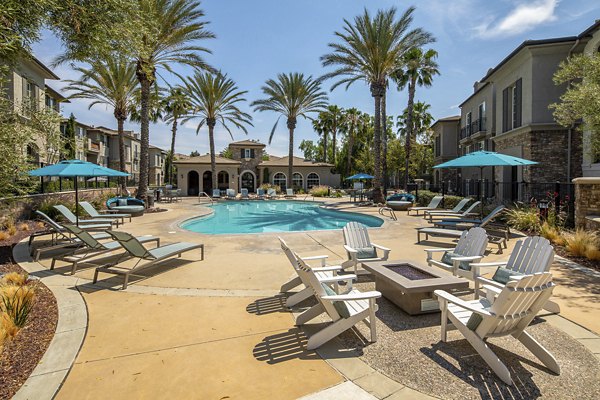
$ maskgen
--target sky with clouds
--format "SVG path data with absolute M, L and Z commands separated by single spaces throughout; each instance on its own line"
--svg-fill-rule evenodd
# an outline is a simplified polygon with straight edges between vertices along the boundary
M 438 51 L 440 72 L 432 87 L 417 90 L 417 99 L 429 103 L 435 119 L 458 114 L 458 106 L 472 91 L 474 82 L 484 76 L 487 70 L 497 64 L 524 40 L 578 35 L 600 17 L 600 2 L 596 0 L 435 0 L 417 1 L 367 0 L 298 0 L 292 1 L 270 0 L 203 0 L 201 6 L 210 24 L 209 28 L 218 38 L 202 43 L 213 52 L 206 55 L 206 61 L 229 75 L 247 95 L 248 101 L 243 107 L 254 116 L 254 126 L 247 137 L 240 131 L 233 130 L 234 140 L 255 139 L 267 143 L 270 131 L 278 115 L 266 112 L 253 112 L 248 103 L 263 96 L 260 89 L 264 82 L 282 72 L 302 72 L 308 75 L 321 76 L 325 71 L 318 58 L 328 52 L 328 43 L 334 41 L 334 32 L 342 28 L 344 19 L 351 19 L 362 12 L 365 7 L 371 11 L 394 6 L 401 12 L 415 4 L 414 27 L 422 27 L 434 35 L 438 41 L 428 46 Z M 74 100 L 62 107 L 65 115 L 74 114 L 79 121 L 90 125 L 116 127 L 111 109 L 99 106 L 88 109 L 89 101 Z M 373 102 L 366 84 L 358 82 L 347 91 L 342 86 L 329 94 L 330 102 L 345 108 L 354 107 L 373 114 Z M 208 150 L 208 136 L 205 127 L 196 136 L 196 124 L 189 122 L 179 128 L 176 151 L 189 154 L 193 149 L 205 154 Z M 34 45 L 34 54 L 48 65 L 61 51 L 60 42 L 46 31 L 42 41 Z M 267 151 L 278 156 L 287 154 L 287 134 L 285 124 L 281 123 Z M 161 122 L 150 127 L 152 144 L 165 148 L 170 146 L 170 128 Z M 392 87 L 388 95 L 388 115 L 398 115 L 406 106 L 406 92 L 399 92 Z M 296 154 L 302 155 L 297 146 L 302 139 L 317 140 L 309 120 L 300 120 L 295 134 Z M 216 149 L 223 149 L 232 139 L 224 129 L 216 127 Z M 78 76 L 67 64 L 53 69 L 63 79 L 74 79 Z M 48 85 L 60 90 L 66 84 L 51 80 Z M 164 72 L 163 77 L 173 84 L 177 84 L 177 78 Z M 185 67 L 177 67 L 176 72 L 190 75 L 192 71 Z M 139 125 L 126 122 L 126 128 L 139 131 Z M 332 82 L 325 82 L 328 93 Z

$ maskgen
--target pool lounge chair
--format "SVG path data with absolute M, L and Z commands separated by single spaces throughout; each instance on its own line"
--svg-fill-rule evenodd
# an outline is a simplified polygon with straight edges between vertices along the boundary
M 410 214 L 411 211 L 415 211 L 417 216 L 418 214 L 419 216 L 419 211 L 433 210 L 438 208 L 443 198 L 443 196 L 434 196 L 428 205 L 429 206 L 413 207 L 409 207 L 407 211 L 407 215 L 411 215 Z
M 270 199 L 277 198 L 277 193 L 275 189 L 268 189 L 267 193 L 267 197 Z
M 98 212 L 94 206 L 88 202 L 82 201 L 78 203 L 88 215 L 93 219 L 120 219 L 122 224 L 127 217 L 131 223 L 132 218 L 131 214 L 125 213 L 120 213 L 116 210 L 103 210 Z
M 483 258 L 488 243 L 487 232 L 482 228 L 476 227 L 463 232 L 457 243 L 455 248 L 434 248 L 426 249 L 428 265 L 438 267 L 450 272 L 456 276 L 469 276 L 472 280 L 473 272 L 472 263 L 479 261 Z M 433 259 L 433 253 L 443 253 L 441 260 Z
M 114 219 L 106 218 L 87 219 L 83 219 L 79 218 L 78 223 L 79 225 L 100 224 L 116 224 L 117 228 L 119 225 L 119 221 Z M 77 224 L 77 219 L 76 215 L 71 212 L 68 208 L 63 205 L 56 205 L 52 206 L 71 224 Z
M 424 228 L 417 228 L 417 244 L 421 243 L 421 234 L 425 235 L 425 240 L 429 240 L 429 237 L 443 237 L 448 238 L 459 239 L 465 231 L 465 230 L 426 227 Z M 503 250 L 507 248 L 507 238 L 504 236 L 498 236 L 486 231 L 488 234 L 488 242 L 498 246 L 498 250 L 497 254 L 502 254 Z
M 120 249 L 121 245 L 118 241 L 100 242 L 89 233 L 77 226 L 65 223 L 64 228 L 72 234 L 78 239 L 80 245 L 73 252 L 54 257 L 51 263 L 50 270 L 54 270 L 56 261 L 63 261 L 71 263 L 71 275 L 75 274 L 79 263 L 87 261 L 94 257 Z M 141 243 L 156 242 L 156 246 L 160 246 L 160 238 L 148 235 L 135 238 Z
M 244 188 L 242 188 L 241 191 L 241 199 L 249 199 L 249 193 L 248 189 Z
M 226 199 L 231 200 L 235 200 L 236 198 L 236 191 L 233 189 L 226 189 Z
M 318 302 L 316 306 L 301 314 L 296 319 L 296 325 L 303 325 L 323 313 L 327 313 L 333 322 L 308 338 L 307 349 L 312 350 L 317 348 L 326 343 L 345 331 L 364 321 L 370 329 L 370 341 L 375 343 L 377 339 L 376 330 L 376 318 L 375 314 L 378 309 L 376 299 L 382 296 L 378 291 L 361 292 L 356 289 L 344 294 L 337 294 L 325 284 L 320 282 L 315 273 L 302 259 L 297 256 L 300 273 L 304 275 L 302 280 L 308 282 Z
M 286 198 L 293 198 L 297 196 L 294 193 L 293 189 L 290 188 L 286 189 L 285 199 Z
M 257 198 L 263 200 L 261 199 L 265 199 L 266 195 L 265 194 L 265 190 L 261 188 L 258 188 L 257 191 Z
M 493 219 L 500 215 L 506 208 L 504 205 L 499 205 L 486 216 L 482 219 L 467 219 L 463 218 L 455 219 L 444 219 L 440 221 L 433 222 L 435 227 L 444 228 L 446 227 L 451 228 L 455 228 L 475 226 L 489 225 Z
M 367 227 L 360 223 L 352 221 L 346 224 L 343 229 L 344 240 L 345 242 L 344 247 L 348 256 L 348 260 L 341 264 L 344 269 L 351 267 L 354 269 L 354 274 L 358 274 L 358 264 L 363 262 L 374 261 L 385 261 L 389 258 L 390 249 L 371 242 L 369 236 Z M 377 250 L 383 253 L 380 255 Z M 363 270 L 362 273 L 367 272 Z
M 441 290 L 433 291 L 439 302 L 441 313 L 441 342 L 447 342 L 447 331 L 451 328 L 457 328 L 466 339 L 500 379 L 508 385 L 512 385 L 513 381 L 510 371 L 487 344 L 487 338 L 494 337 L 512 336 L 518 340 L 550 370 L 556 374 L 560 374 L 560 367 L 553 355 L 529 334 L 525 330 L 550 297 L 555 286 L 552 281 L 552 275 L 548 272 L 524 276 L 518 280 L 511 280 L 506 284 L 492 301 L 485 299 L 466 301 Z
M 436 210 L 430 211 L 426 211 L 425 218 L 430 220 L 428 221 L 432 223 L 434 219 L 457 218 L 467 219 L 470 217 L 475 217 L 480 214 L 472 211 L 477 207 L 481 205 L 480 200 L 470 205 L 464 212 L 459 212 L 437 211 Z
M 39 261 L 41 254 L 45 252 L 72 246 L 79 246 L 79 239 L 71 237 L 66 229 L 41 211 L 38 210 L 34 212 L 46 224 L 47 228 L 46 230 L 34 233 L 30 235 L 28 244 L 30 248 L 30 253 L 35 261 Z M 90 232 L 103 232 L 94 234 L 93 237 L 98 240 L 108 238 L 111 236 L 104 232 L 104 231 L 112 229 L 112 225 L 106 224 L 92 224 L 80 226 L 83 230 Z M 46 236 L 51 234 L 51 241 L 50 245 L 38 247 L 33 247 L 33 240 L 37 237 Z
M 212 192 L 212 198 L 219 198 L 221 197 L 220 193 L 221 193 L 219 189 L 213 189 Z
M 425 210 L 424 213 L 424 218 L 427 219 L 429 213 L 456 213 L 461 212 L 461 210 L 472 200 L 469 198 L 463 198 L 458 202 L 454 208 L 450 209 L 445 209 Z
M 122 288 L 124 291 L 127 287 L 130 275 L 135 275 L 142 270 L 155 265 L 160 262 L 175 256 L 181 257 L 182 253 L 197 249 L 201 249 L 201 260 L 204 259 L 204 244 L 180 242 L 162 246 L 152 249 L 146 249 L 140 241 L 128 233 L 110 231 L 109 233 L 115 240 L 119 242 L 126 252 L 123 257 L 120 257 L 116 262 L 101 266 L 96 268 L 93 280 L 93 284 L 97 282 L 98 274 L 101 272 L 125 276 Z M 119 265 L 120 261 L 128 258 L 134 258 L 138 259 L 137 263 L 132 267 L 128 267 Z

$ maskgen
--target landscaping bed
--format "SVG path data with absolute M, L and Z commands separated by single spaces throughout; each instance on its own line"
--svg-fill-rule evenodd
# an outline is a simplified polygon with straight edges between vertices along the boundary
M 58 319 L 58 311 L 56 301 L 51 291 L 38 280 L 35 284 L 35 299 L 26 323 L 14 337 L 5 342 L 0 354 L 0 399 L 8 399 L 13 396 L 28 378 L 44 354 L 54 335 Z M 40 227 L 31 221 L 20 224 L 20 229 L 7 239 L 0 241 L 0 274 L 14 272 L 25 274 L 24 270 L 14 263 L 12 259 L 12 249 L 14 245 Z M 27 224 L 27 230 L 23 230 L 26 227 L 22 224 Z

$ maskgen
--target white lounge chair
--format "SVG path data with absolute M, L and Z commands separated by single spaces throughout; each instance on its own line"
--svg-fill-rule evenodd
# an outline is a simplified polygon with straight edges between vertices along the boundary
M 102 266 L 96 268 L 94 276 L 93 283 L 97 282 L 99 272 L 121 275 L 124 275 L 123 291 L 127 288 L 129 276 L 133 275 L 142 270 L 155 265 L 160 262 L 175 256 L 181 257 L 181 254 L 196 249 L 201 249 L 201 260 L 204 259 L 204 244 L 180 242 L 162 246 L 152 249 L 146 249 L 142 243 L 130 234 L 125 232 L 117 232 L 111 231 L 110 234 L 127 251 L 124 255 L 118 258 L 115 262 Z M 129 258 L 137 258 L 138 262 L 132 267 L 128 267 L 119 265 L 120 262 Z M 140 264 L 143 261 L 147 262 Z
M 249 194 L 248 190 L 249 189 L 243 188 L 241 190 L 241 199 L 249 199 Z
M 287 190 L 286 188 L 286 193 L 285 198 L 293 198 L 297 196 L 294 193 L 293 189 L 289 188 Z
M 425 235 L 425 240 L 429 240 L 429 237 L 443 237 L 448 238 L 459 239 L 465 231 L 456 229 L 446 229 L 440 228 L 427 227 L 423 228 L 417 228 L 417 243 L 421 243 L 421 234 Z M 503 250 L 507 248 L 507 240 L 505 236 L 490 235 L 488 232 L 488 243 L 492 243 L 498 246 L 498 250 L 497 254 L 502 254 Z M 484 228 L 485 225 L 478 226 Z
M 87 261 L 92 258 L 121 248 L 121 244 L 117 241 L 101 242 L 83 229 L 74 225 L 65 224 L 64 228 L 76 237 L 79 241 L 80 246 L 70 253 L 54 257 L 51 262 L 50 271 L 55 268 L 56 261 L 63 261 L 71 263 L 71 275 L 76 273 L 79 263 Z M 156 242 L 156 246 L 160 246 L 160 238 L 148 235 L 135 238 L 141 243 Z
M 131 223 L 132 218 L 131 214 L 125 213 L 118 213 L 118 210 L 103 210 L 99 213 L 94 206 L 88 202 L 82 201 L 78 203 L 83 209 L 91 218 L 92 220 L 97 219 L 120 219 L 123 224 L 127 217 Z
M 106 218 L 84 219 L 79 218 L 79 221 L 76 216 L 76 215 L 71 212 L 68 208 L 63 205 L 55 205 L 53 206 L 69 223 L 77 225 L 77 221 L 78 221 L 78 225 L 99 224 L 116 224 L 117 228 L 119 225 L 119 221 L 114 219 Z
M 483 258 L 488 242 L 487 233 L 483 228 L 476 227 L 463 232 L 457 243 L 456 247 L 452 249 L 444 248 L 438 248 L 426 249 L 428 265 L 438 267 L 446 270 L 457 276 L 468 276 L 474 279 L 472 270 L 471 263 L 479 261 Z M 433 253 L 444 253 L 440 261 L 433 258 Z
M 322 313 L 326 312 L 332 320 L 331 324 L 309 337 L 307 345 L 308 350 L 316 349 L 345 331 L 353 327 L 363 320 L 370 329 L 370 341 L 374 343 L 377 339 L 376 332 L 376 319 L 375 314 L 378 308 L 375 300 L 382 296 L 379 291 L 361 292 L 355 289 L 345 294 L 336 294 L 326 283 L 321 283 L 313 271 L 303 260 L 297 256 L 300 274 L 304 274 L 303 280 L 309 283 L 319 303 L 296 318 L 296 325 L 303 325 Z
M 226 191 L 226 195 L 228 200 L 235 200 L 236 198 L 236 191 L 233 189 L 227 189 Z
M 429 206 L 413 207 L 409 207 L 407 211 L 407 215 L 411 215 L 410 214 L 411 211 L 415 211 L 417 216 L 418 214 L 419 216 L 419 211 L 433 210 L 438 208 L 443 198 L 443 196 L 434 196 L 428 205 Z
M 212 198 L 219 198 L 221 197 L 220 193 L 221 193 L 219 189 L 213 189 L 212 192 Z
M 465 197 L 458 202 L 455 207 L 451 209 L 429 210 L 425 210 L 424 213 L 424 218 L 426 218 L 427 219 L 430 213 L 457 213 L 465 207 L 471 200 L 470 198 Z
M 493 219 L 500 215 L 506 208 L 504 205 L 499 205 L 486 216 L 481 219 L 467 219 L 463 218 L 457 219 L 450 219 L 439 221 L 434 222 L 434 227 L 447 228 L 458 228 L 463 227 L 465 230 L 473 226 L 478 226 L 489 225 Z
M 268 189 L 267 193 L 267 197 L 271 199 L 276 198 L 277 198 L 277 193 L 275 189 Z
M 354 269 L 354 274 L 358 274 L 358 264 L 363 262 L 376 261 L 383 261 L 388 259 L 390 251 L 388 248 L 371 242 L 369 236 L 367 227 L 360 223 L 352 221 L 346 224 L 343 229 L 344 239 L 345 243 L 344 247 L 348 256 L 348 260 L 341 264 L 344 269 L 351 267 Z M 379 254 L 377 250 L 383 253 Z M 362 273 L 367 272 L 363 270 Z
M 524 276 L 519 280 L 511 280 L 501 290 L 492 302 L 488 299 L 465 301 L 439 289 L 434 292 L 440 304 L 441 316 L 441 342 L 447 342 L 447 331 L 453 327 L 459 330 L 468 341 L 502 381 L 509 385 L 514 382 L 508 369 L 486 343 L 487 338 L 511 335 L 517 339 L 539 359 L 545 366 L 556 374 L 560 374 L 560 368 L 554 356 L 532 337 L 525 330 L 550 297 L 554 288 L 551 273 L 545 272 Z
M 290 308 L 310 297 L 314 295 L 309 283 L 302 280 L 304 275 L 299 270 L 297 256 L 289 247 L 281 237 L 278 237 L 282 249 L 288 259 L 296 272 L 297 276 L 281 286 L 280 292 L 285 293 L 299 286 L 305 286 L 300 291 L 287 298 L 286 302 L 286 306 Z M 348 290 L 352 289 L 352 281 L 356 279 L 356 275 L 350 274 L 339 276 L 338 273 L 344 269 L 340 266 L 326 266 L 327 255 L 318 256 L 302 257 L 302 260 L 306 262 L 311 261 L 320 261 L 321 266 L 317 268 L 312 268 L 319 281 L 333 286 L 334 292 L 339 293 L 339 287 L 338 282 L 343 281 L 347 282 Z
M 261 199 L 265 199 L 265 190 L 261 188 L 258 188 L 257 191 L 257 198 L 263 200 Z
M 425 218 L 429 220 L 429 222 L 433 222 L 434 219 L 455 218 L 459 218 L 466 219 L 470 217 L 475 217 L 480 214 L 472 211 L 476 208 L 481 205 L 481 201 L 476 201 L 469 206 L 464 212 L 457 212 L 437 211 L 433 210 L 433 211 L 426 212 Z

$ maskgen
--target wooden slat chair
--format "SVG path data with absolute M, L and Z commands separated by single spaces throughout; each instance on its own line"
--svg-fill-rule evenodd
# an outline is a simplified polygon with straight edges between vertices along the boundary
M 511 385 L 513 381 L 509 371 L 487 344 L 486 340 L 491 337 L 499 337 L 511 335 L 518 340 L 528 349 L 548 368 L 556 374 L 560 374 L 560 368 L 555 358 L 525 330 L 550 297 L 554 287 L 552 276 L 548 271 L 524 276 L 519 280 L 511 280 L 502 289 L 493 303 L 486 299 L 467 301 L 461 299 L 441 290 L 437 290 L 433 293 L 438 297 L 441 313 L 441 342 L 447 342 L 447 331 L 453 328 L 457 328 L 492 369 L 506 384 Z
M 411 207 L 407 209 L 407 215 L 411 215 L 410 214 L 411 211 L 415 211 L 417 216 L 418 214 L 419 216 L 419 211 L 433 210 L 438 208 L 443 198 L 443 196 L 434 196 L 430 202 L 427 206 L 415 207 Z
M 488 243 L 487 232 L 482 228 L 476 227 L 463 232 L 457 243 L 456 247 L 452 249 L 444 248 L 438 248 L 426 249 L 428 265 L 438 267 L 446 270 L 457 276 L 462 276 L 474 279 L 471 263 L 481 260 L 483 257 Z M 434 253 L 444 253 L 440 261 L 433 258 Z
M 97 219 L 120 219 L 122 224 L 127 217 L 131 223 L 132 218 L 131 214 L 126 213 L 122 213 L 112 212 L 118 210 L 103 210 L 107 213 L 102 214 L 101 212 L 98 212 L 94 206 L 88 202 L 82 201 L 78 203 L 83 209 L 92 219 L 92 220 Z
M 433 222 L 434 219 L 455 218 L 460 218 L 465 219 L 469 217 L 474 217 L 480 214 L 472 211 L 476 208 L 481 205 L 481 201 L 477 201 L 472 204 L 463 212 L 456 212 L 432 211 L 426 212 L 425 218 L 429 220 L 429 222 Z
M 69 224 L 63 224 L 64 228 L 78 239 L 80 246 L 67 254 L 62 254 L 53 258 L 51 263 L 50 270 L 55 268 L 56 261 L 63 261 L 71 263 L 71 275 L 74 275 L 77 270 L 79 263 L 87 261 L 92 258 L 116 250 L 121 249 L 121 244 L 117 241 L 101 242 L 89 233 L 77 226 Z M 141 243 L 156 242 L 156 246 L 160 246 L 160 238 L 149 235 L 135 238 Z
M 96 224 L 116 224 L 117 228 L 119 225 L 119 221 L 114 219 L 107 218 L 85 219 L 81 219 L 80 217 L 78 221 L 79 225 Z M 71 212 L 68 208 L 63 205 L 56 205 L 52 206 L 71 224 L 77 224 L 77 219 L 76 215 Z
M 358 264 L 363 262 L 376 261 L 384 261 L 388 259 L 390 251 L 388 248 L 371 242 L 369 236 L 367 227 L 363 224 L 353 221 L 346 224 L 343 229 L 344 239 L 345 243 L 344 247 L 348 256 L 348 260 L 341 264 L 344 269 L 351 267 L 354 269 L 354 274 L 358 274 Z M 381 256 L 377 250 L 381 251 Z M 364 273 L 367 271 L 360 271 Z
M 463 198 L 458 202 L 454 208 L 450 209 L 429 210 L 425 210 L 424 213 L 424 217 L 425 219 L 429 218 L 429 214 L 432 214 L 458 213 L 472 200 L 469 198 Z
M 484 285 L 501 289 L 509 279 L 517 279 L 522 275 L 530 274 L 549 271 L 554 261 L 554 249 L 550 242 L 545 238 L 538 236 L 533 236 L 517 242 L 508 260 L 506 261 L 482 263 L 475 263 L 471 264 L 475 280 L 475 299 L 479 296 L 480 292 L 479 288 Z M 551 312 L 556 313 L 560 313 L 560 306 L 553 301 L 549 300 L 543 308 Z M 492 278 L 487 278 L 481 275 L 493 272 Z
M 319 303 L 297 317 L 295 325 L 303 325 L 322 313 L 327 313 L 332 320 L 331 324 L 308 338 L 307 349 L 312 351 L 362 321 L 370 328 L 370 341 L 374 343 L 377 339 L 375 314 L 378 308 L 375 299 L 381 297 L 381 293 L 376 291 L 362 292 L 355 289 L 345 294 L 337 294 L 325 284 L 320 282 L 315 273 L 303 260 L 296 255 L 300 273 L 304 282 L 308 282 Z
M 278 237 L 282 250 L 292 265 L 295 271 L 297 276 L 281 286 L 280 292 L 285 293 L 299 286 L 303 286 L 303 289 L 287 298 L 286 302 L 286 306 L 290 308 L 310 297 L 314 295 L 309 283 L 302 280 L 303 275 L 299 270 L 297 256 L 289 247 L 281 237 Z M 322 267 L 312 268 L 319 281 L 333 286 L 334 292 L 339 293 L 339 287 L 338 282 L 343 281 L 347 282 L 348 291 L 352 288 L 352 281 L 356 279 L 356 275 L 352 274 L 347 274 L 340 276 L 337 274 L 344 269 L 340 266 L 326 266 L 327 255 L 318 256 L 302 257 L 303 262 L 314 261 L 320 261 Z

